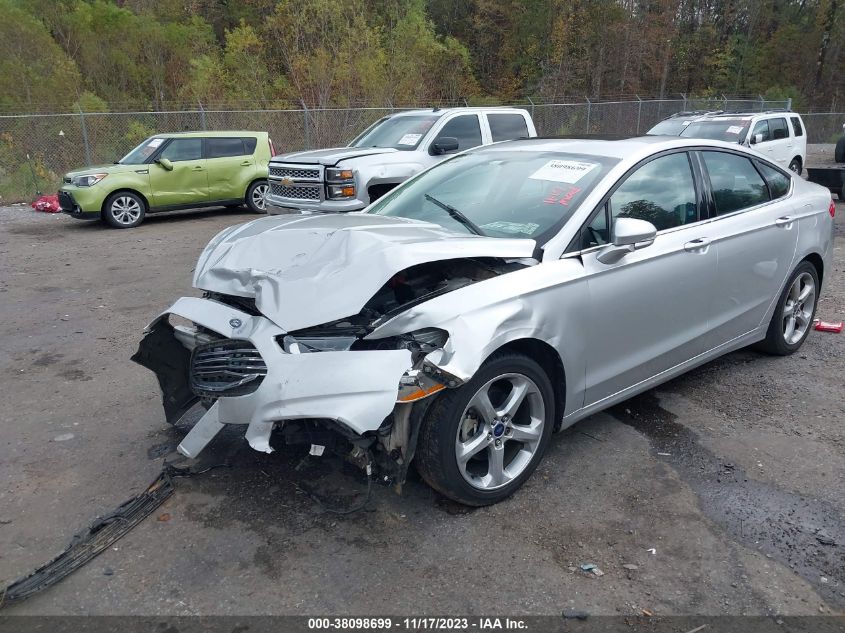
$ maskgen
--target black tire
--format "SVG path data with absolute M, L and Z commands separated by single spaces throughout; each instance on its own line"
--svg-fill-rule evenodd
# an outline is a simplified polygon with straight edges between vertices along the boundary
M 800 176 L 802 173 L 802 164 L 800 158 L 796 157 L 790 162 L 789 167 L 790 170 Z
M 512 494 L 526 481 L 540 461 L 549 443 L 554 424 L 554 394 L 550 380 L 540 365 L 528 357 L 512 352 L 503 352 L 492 356 L 464 386 L 443 392 L 429 408 L 422 422 L 414 462 L 419 473 L 430 486 L 452 500 L 471 506 L 481 506 L 499 502 Z M 459 432 L 469 420 L 464 414 L 474 396 L 495 378 L 507 375 L 528 378 L 538 389 L 523 400 L 513 418 L 523 416 L 526 406 L 535 408 L 538 396 L 543 401 L 543 425 L 533 452 L 513 479 L 491 490 L 485 490 L 473 485 L 464 477 L 458 465 L 456 444 Z M 493 442 L 501 443 L 503 457 L 506 452 L 505 445 L 519 449 L 520 442 L 508 442 L 515 437 L 515 430 L 490 429 L 490 433 L 482 426 L 472 433 L 477 439 L 486 436 L 485 447 L 476 454 L 492 455 Z M 511 462 L 505 465 L 505 471 L 518 460 L 512 451 Z
M 845 163 L 845 135 L 837 141 L 835 148 L 834 155 L 835 162 L 840 163 Z
M 147 210 L 146 203 L 140 195 L 127 191 L 120 191 L 109 196 L 104 204 L 101 216 L 103 220 L 113 228 L 124 229 L 137 227 L 144 220 Z
M 819 280 L 817 271 L 814 265 L 809 262 L 805 261 L 799 264 L 790 276 L 777 302 L 774 313 L 770 322 L 765 339 L 756 345 L 757 349 L 769 354 L 785 356 L 793 354 L 801 347 L 812 328 L 812 324 L 818 301 Z M 798 339 L 791 342 L 787 341 L 784 330 L 786 319 L 784 313 L 787 308 L 787 302 L 792 301 L 790 293 L 798 278 L 807 275 L 812 279 L 813 287 L 812 309 L 808 319 L 806 329 Z
M 262 214 L 266 213 L 266 204 L 264 200 L 268 187 L 268 182 L 264 179 L 251 183 L 247 190 L 245 198 L 245 204 L 252 212 Z

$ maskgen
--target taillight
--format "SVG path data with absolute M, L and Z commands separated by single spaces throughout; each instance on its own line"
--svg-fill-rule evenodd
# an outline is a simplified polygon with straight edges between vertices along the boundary
M 271 157 L 275 157 L 276 153 L 272 139 L 268 139 L 268 141 L 270 152 Z
M 832 218 L 835 217 L 836 208 L 835 203 L 831 197 L 831 199 L 829 207 L 829 213 Z

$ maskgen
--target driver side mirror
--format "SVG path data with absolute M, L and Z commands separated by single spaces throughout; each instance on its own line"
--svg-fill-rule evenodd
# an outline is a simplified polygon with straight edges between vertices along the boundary
M 653 224 L 647 221 L 633 218 L 622 217 L 615 220 L 613 226 L 613 242 L 601 250 L 597 257 L 598 261 L 605 264 L 614 264 L 626 255 L 637 250 L 651 245 L 656 237 L 657 229 Z
M 763 141 L 763 134 L 761 133 L 757 133 L 752 136 L 751 141 L 751 145 L 759 143 Z
M 165 158 L 161 158 L 154 161 L 160 166 L 167 171 L 172 171 L 174 167 L 172 163 L 169 159 Z
M 459 149 L 459 143 L 457 138 L 453 137 L 439 137 L 432 143 L 431 150 L 432 155 L 441 155 L 450 152 L 455 151 Z

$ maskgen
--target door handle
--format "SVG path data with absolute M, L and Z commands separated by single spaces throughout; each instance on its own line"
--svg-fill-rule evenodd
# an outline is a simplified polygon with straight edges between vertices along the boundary
M 684 249 L 688 252 L 700 252 L 706 251 L 712 241 L 708 238 L 698 238 L 688 242 L 684 244 Z
M 790 216 L 784 216 L 779 218 L 775 221 L 775 225 L 779 227 L 787 227 L 793 223 L 794 219 Z
M 202 171 L 204 168 L 201 166 L 196 166 L 192 168 L 194 169 L 192 170 L 197 171 Z
M 252 164 L 251 161 L 247 160 L 243 161 L 242 161 L 240 165 L 243 166 L 249 166 Z

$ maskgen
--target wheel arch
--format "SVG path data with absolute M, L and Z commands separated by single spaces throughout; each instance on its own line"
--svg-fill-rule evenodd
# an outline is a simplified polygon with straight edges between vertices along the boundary
M 269 181 L 268 177 L 264 176 L 258 176 L 251 178 L 248 182 L 243 194 L 243 198 L 246 203 L 247 195 L 251 187 L 255 184 L 259 183 L 263 181 L 269 185 Z
M 815 253 L 810 253 L 803 258 L 799 264 L 805 261 L 811 263 L 815 268 L 818 276 L 819 282 L 820 287 L 823 281 L 824 271 L 824 262 L 822 258 L 819 254 Z
M 537 362 L 543 368 L 552 384 L 554 392 L 554 423 L 554 431 L 560 430 L 565 409 L 566 399 L 566 376 L 564 366 L 559 353 L 550 345 L 544 341 L 533 338 L 521 338 L 509 342 L 496 349 L 493 354 L 503 351 L 509 351 L 519 353 L 528 357 Z
M 115 195 L 121 193 L 131 193 L 140 197 L 145 207 L 144 211 L 149 212 L 151 208 L 148 198 L 142 193 L 136 189 L 128 187 L 125 187 L 116 189 L 105 196 L 100 210 L 101 217 L 105 210 L 107 202 Z

